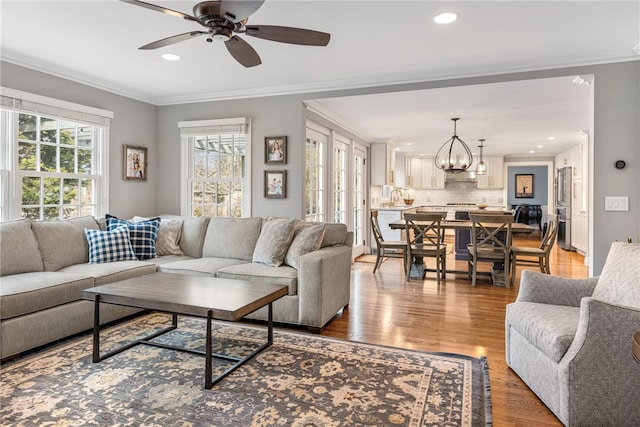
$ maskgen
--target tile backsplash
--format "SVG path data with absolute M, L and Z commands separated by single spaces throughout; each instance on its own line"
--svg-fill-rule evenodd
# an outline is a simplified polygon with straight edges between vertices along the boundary
M 486 203 L 490 205 L 505 205 L 503 190 L 493 190 L 477 189 L 476 182 L 447 182 L 444 190 L 406 190 L 412 195 L 415 200 L 414 204 L 445 204 L 450 202 L 469 203 Z

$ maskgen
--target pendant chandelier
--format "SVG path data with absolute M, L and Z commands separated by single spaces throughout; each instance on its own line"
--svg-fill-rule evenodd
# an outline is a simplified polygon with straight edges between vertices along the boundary
M 484 146 L 483 144 L 485 140 L 486 139 L 479 139 L 481 145 L 477 146 L 480 148 L 480 160 L 476 168 L 476 174 L 479 175 L 485 175 L 487 171 L 487 167 L 484 161 L 483 160 L 483 150 Z
M 467 171 L 473 162 L 473 158 L 471 152 L 466 144 L 457 136 L 456 129 L 456 125 L 459 118 L 453 118 L 450 120 L 454 121 L 454 135 L 442 145 L 438 151 L 435 158 L 435 164 L 438 168 L 451 173 L 459 173 Z

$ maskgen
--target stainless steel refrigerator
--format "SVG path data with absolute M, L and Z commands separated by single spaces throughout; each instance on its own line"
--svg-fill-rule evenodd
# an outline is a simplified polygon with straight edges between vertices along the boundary
M 571 239 L 571 187 L 572 167 L 565 167 L 558 169 L 556 183 L 556 212 L 558 224 L 558 229 L 557 242 L 558 246 L 566 250 L 572 250 Z

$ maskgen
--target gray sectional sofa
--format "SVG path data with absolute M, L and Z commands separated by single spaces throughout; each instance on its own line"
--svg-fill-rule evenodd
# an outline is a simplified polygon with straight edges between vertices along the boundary
M 529 270 L 523 270 L 517 301 L 507 306 L 506 319 L 506 362 L 566 426 L 640 426 L 640 364 L 632 356 L 633 336 L 640 328 L 640 244 L 613 242 L 601 274 L 598 278 L 574 279 L 556 277 Z
M 164 227 L 160 227 L 158 241 L 174 240 L 174 250 L 169 250 L 152 259 L 98 263 L 90 263 L 85 228 L 100 230 L 105 225 L 91 216 L 61 221 L 37 221 L 21 220 L 0 223 L 0 355 L 3 359 L 91 328 L 93 323 L 93 304 L 81 299 L 82 289 L 159 271 L 286 284 L 290 293 L 273 304 L 273 321 L 320 330 L 349 302 L 352 236 L 344 224 L 322 224 L 319 240 L 312 247 L 290 255 L 295 246 L 299 250 L 307 223 L 295 220 L 296 226 L 285 251 L 287 264 L 252 262 L 266 255 L 255 248 L 270 249 L 275 235 L 265 236 L 267 219 L 258 217 L 237 219 L 200 217 L 196 218 L 165 217 L 161 224 L 179 222 L 178 232 L 171 235 L 162 234 Z M 106 304 L 101 310 L 101 323 L 105 323 L 136 313 L 137 309 Z M 251 318 L 265 321 L 268 312 L 264 309 L 251 314 Z

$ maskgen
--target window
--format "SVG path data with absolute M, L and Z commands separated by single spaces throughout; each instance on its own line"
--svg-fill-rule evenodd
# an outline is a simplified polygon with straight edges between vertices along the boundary
M 181 205 L 182 214 L 190 216 L 233 217 L 237 218 L 250 215 L 250 164 L 246 164 L 250 157 L 249 153 L 250 129 L 250 121 L 246 118 L 183 122 L 179 122 L 182 150 L 182 170 L 183 181 L 181 186 L 184 190 Z
M 325 152 L 328 141 L 328 131 L 312 122 L 308 121 L 306 132 L 306 175 L 305 192 L 306 196 L 305 205 L 305 220 L 310 221 L 324 222 L 326 213 L 324 201 L 325 193 Z
M 107 177 L 108 168 L 106 151 L 109 121 L 113 114 L 108 112 L 13 90 L 3 89 L 1 116 L 2 132 L 2 146 L 0 158 L 0 214 L 4 220 L 22 217 L 37 220 L 64 219 L 87 215 L 101 216 L 108 210 Z

